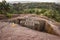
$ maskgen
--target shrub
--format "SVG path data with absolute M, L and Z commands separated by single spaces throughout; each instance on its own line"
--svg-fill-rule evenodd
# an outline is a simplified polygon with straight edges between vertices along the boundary
M 12 14 L 8 13 L 6 15 L 7 18 L 11 18 L 12 16 Z

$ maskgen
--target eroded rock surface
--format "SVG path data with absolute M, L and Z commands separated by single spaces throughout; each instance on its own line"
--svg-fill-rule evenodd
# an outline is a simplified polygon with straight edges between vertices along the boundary
M 34 30 L 43 31 L 51 34 L 58 35 L 60 36 L 60 23 L 55 22 L 55 21 L 44 16 L 40 16 L 31 14 L 25 14 L 27 15 L 24 14 L 23 16 L 23 14 L 19 16 L 18 17 L 6 20 L 6 21 L 10 22 L 14 22 L 15 23 L 23 26 L 26 27 L 30 28 Z
M 23 15 L 16 18 L 10 20 L 12 21 L 26 27 L 37 30 L 41 31 L 45 31 L 45 32 L 53 34 L 58 35 L 60 36 L 60 31 L 59 27 L 60 29 L 60 24 L 56 23 L 55 21 L 48 18 L 44 16 L 42 16 L 27 14 L 29 15 Z
M 30 28 L 23 27 L 19 25 L 12 23 L 4 22 L 0 22 L 0 40 L 60 40 L 60 37 L 55 36 L 50 34 L 45 33 L 36 31 L 34 30 L 28 29 Z
M 60 28 L 59 30 L 60 26 L 56 25 L 56 22 L 51 21 L 43 18 L 35 17 L 29 16 L 31 17 L 27 16 L 29 17 L 22 19 L 24 20 L 20 20 L 20 25 L 23 25 L 29 28 L 35 29 L 40 31 L 44 31 L 52 34 L 59 35 L 60 37 Z M 59 25 L 60 25 L 60 24 L 59 23 Z

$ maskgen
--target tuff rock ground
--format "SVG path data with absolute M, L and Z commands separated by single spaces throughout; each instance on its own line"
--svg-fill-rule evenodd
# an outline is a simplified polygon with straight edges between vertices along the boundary
M 46 33 L 42 32 L 40 32 L 27 28 L 16 24 L 5 22 L 0 22 L 0 40 L 60 40 L 60 37 Z
M 3 40 L 60 40 L 60 23 L 56 22 L 55 21 L 44 16 L 32 14 L 20 14 L 20 15 L 13 18 L 8 19 L 4 19 L 0 20 L 0 39 Z

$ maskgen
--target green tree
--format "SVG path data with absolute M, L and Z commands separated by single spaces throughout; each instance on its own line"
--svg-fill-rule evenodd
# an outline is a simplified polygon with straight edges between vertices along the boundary
M 1 3 L 1 10 L 4 11 L 1 13 L 6 14 L 9 11 L 10 7 L 9 3 L 6 2 L 5 0 L 2 1 L 2 3 Z M 4 12 L 4 13 L 3 12 Z

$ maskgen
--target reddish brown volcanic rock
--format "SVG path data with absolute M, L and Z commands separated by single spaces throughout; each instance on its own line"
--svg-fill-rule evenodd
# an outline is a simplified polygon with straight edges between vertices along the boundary
M 21 26 L 13 23 L 10 23 L 6 22 L 8 23 L 4 22 L 0 22 L 0 40 L 60 40 L 60 38 L 56 36 L 45 33 L 40 32 L 29 29 Z
M 55 21 L 44 16 L 40 16 L 32 14 L 25 14 L 27 15 L 22 15 L 18 17 L 17 17 L 9 20 L 11 21 L 19 24 L 26 27 L 37 30 L 42 31 L 44 31 L 51 34 L 58 35 L 60 36 L 60 23 L 55 22 Z
M 33 30 L 44 31 L 48 33 L 60 36 L 60 23 L 55 22 L 55 21 L 44 16 L 37 15 L 33 14 L 21 14 L 20 16 L 6 20 L 4 20 L 2 21 L 9 22 L 13 22 L 23 26 L 26 27 L 33 29 Z
M 44 16 L 41 16 L 33 14 L 25 14 L 27 15 L 23 14 L 19 16 L 19 17 L 11 19 L 11 21 L 12 21 L 19 24 L 23 26 L 25 26 L 29 28 L 41 31 L 44 31 L 51 34 L 59 35 L 60 37 L 60 28 L 59 30 L 60 26 L 60 23 L 55 22 L 55 21 Z

